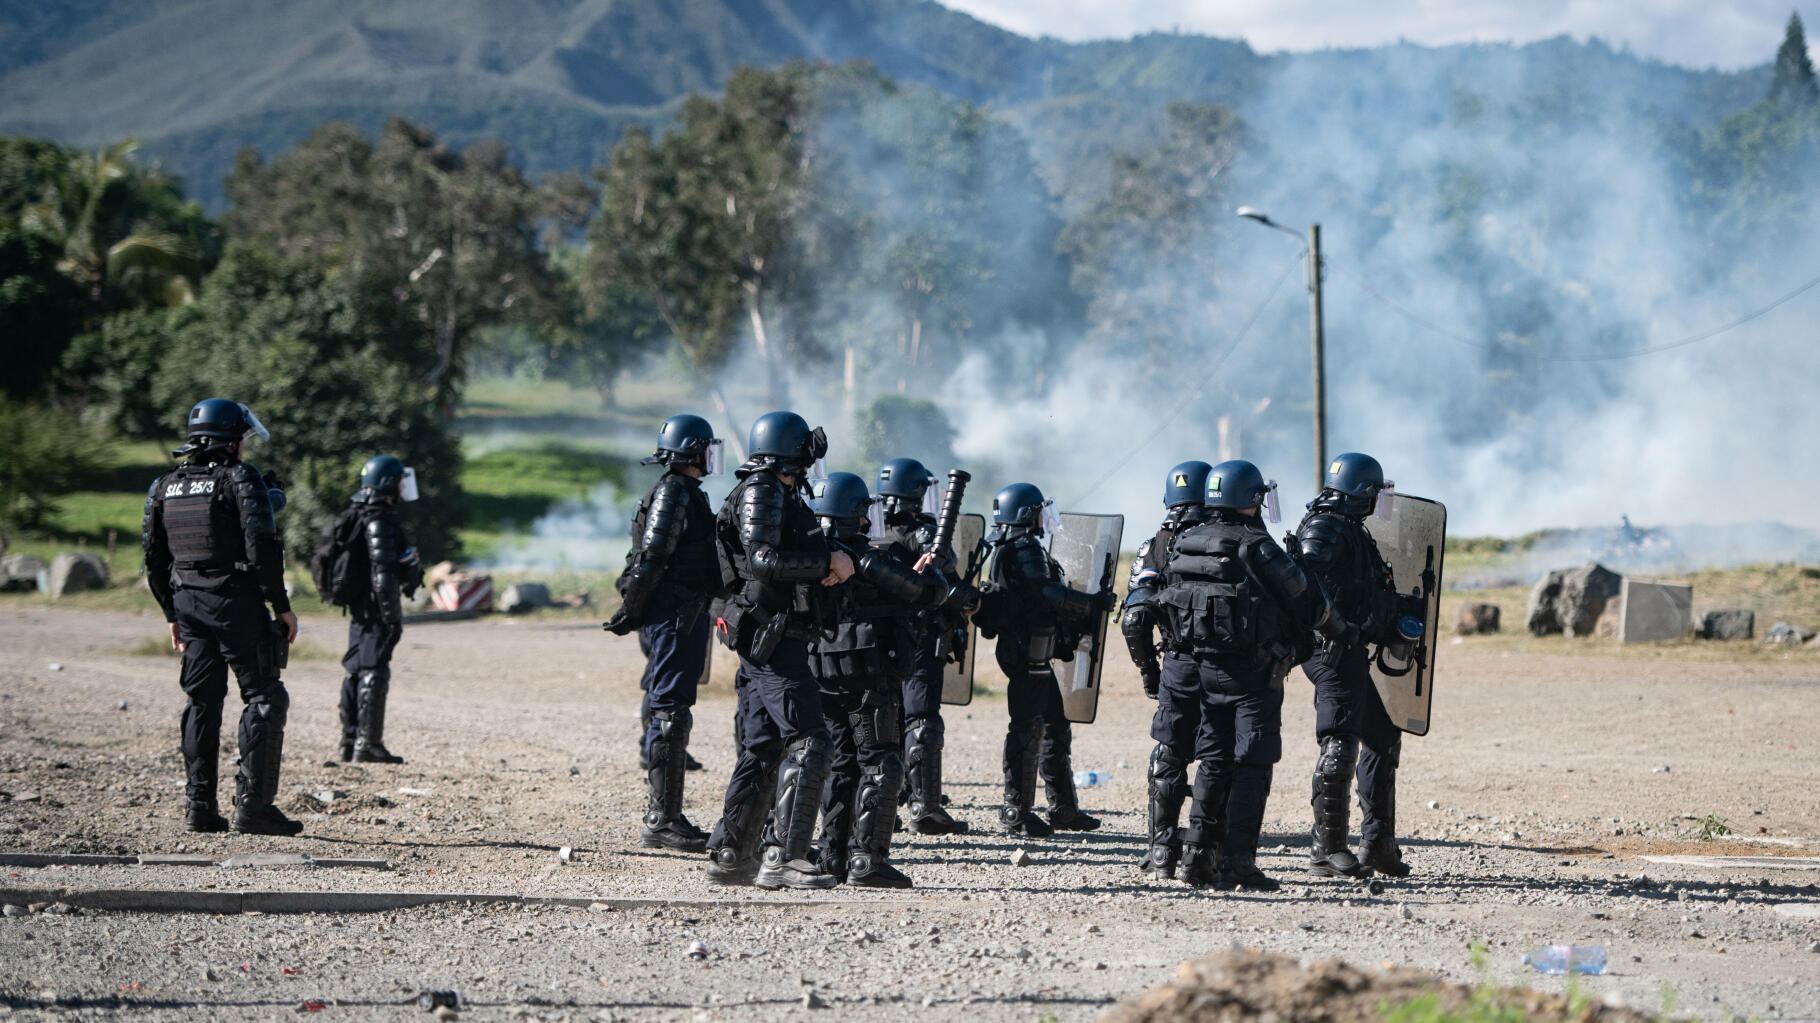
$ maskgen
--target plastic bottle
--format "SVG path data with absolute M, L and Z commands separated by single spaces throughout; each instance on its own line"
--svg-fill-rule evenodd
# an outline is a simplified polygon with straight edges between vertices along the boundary
M 1105 784 L 1111 781 L 1113 775 L 1108 771 L 1091 770 L 1074 772 L 1073 778 L 1076 788 L 1087 788 Z
M 1524 956 L 1524 962 L 1541 973 L 1555 975 L 1571 972 L 1581 974 L 1601 974 L 1605 972 L 1607 961 L 1607 947 L 1599 945 L 1583 946 L 1551 945 L 1541 947 Z

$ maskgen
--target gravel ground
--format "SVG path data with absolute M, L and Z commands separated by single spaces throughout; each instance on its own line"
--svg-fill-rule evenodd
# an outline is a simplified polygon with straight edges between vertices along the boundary
M 176 660 L 133 653 L 163 631 L 157 617 L 0 605 L 0 851 L 86 853 L 301 851 L 319 857 L 384 857 L 393 868 L 0 867 L 0 889 L 448 891 L 619 900 L 617 909 L 457 904 L 369 914 L 208 915 L 101 912 L 0 918 L 0 1004 L 13 1018 L 280 1019 L 316 1001 L 327 1019 L 427 1018 L 410 1003 L 419 988 L 460 988 L 475 1019 L 780 1019 L 806 1016 L 805 1000 L 833 1008 L 830 1017 L 925 1018 L 925 1005 L 965 1005 L 969 1019 L 1091 1020 L 1118 999 L 1171 978 L 1178 963 L 1239 944 L 1307 959 L 1335 956 L 1366 966 L 1389 961 L 1476 981 L 1470 944 L 1484 942 L 1491 979 L 1562 991 L 1562 980 L 1527 973 L 1520 955 L 1538 943 L 1604 943 L 1613 969 L 1580 989 L 1640 1009 L 1715 1018 L 1820 1019 L 1820 871 L 1738 865 L 1713 869 L 1645 862 L 1657 853 L 1794 857 L 1820 854 L 1816 767 L 1820 662 L 1808 657 L 1723 663 L 1523 653 L 1469 642 L 1442 647 L 1434 735 L 1406 740 L 1400 797 L 1413 877 L 1373 895 L 1358 885 L 1305 874 L 1308 778 L 1314 754 L 1309 687 L 1293 675 L 1262 866 L 1288 883 L 1278 895 L 1217 895 L 1140 877 L 1149 704 L 1122 657 L 1111 669 L 1098 723 L 1076 729 L 1076 766 L 1114 772 L 1082 800 L 1107 820 L 1102 832 L 1024 843 L 991 833 L 1004 702 L 986 695 L 948 714 L 951 809 L 981 833 L 944 839 L 904 836 L 897 860 L 919 883 L 915 892 L 769 893 L 708 888 L 699 857 L 646 852 L 635 843 L 644 794 L 635 761 L 637 648 L 586 625 L 500 619 L 410 628 L 396 658 L 388 744 L 411 761 L 399 767 L 333 765 L 339 666 L 326 658 L 293 663 L 284 800 L 308 818 L 299 840 L 182 833 Z M 711 826 L 732 758 L 725 670 L 698 707 L 691 815 Z M 320 648 L 338 648 L 340 621 L 305 621 Z M 1700 817 L 1724 819 L 1734 834 L 1702 842 Z M 231 790 L 232 735 L 224 737 L 224 791 Z M 1011 867 L 1017 847 L 1035 863 Z M 343 793 L 319 807 L 311 793 Z

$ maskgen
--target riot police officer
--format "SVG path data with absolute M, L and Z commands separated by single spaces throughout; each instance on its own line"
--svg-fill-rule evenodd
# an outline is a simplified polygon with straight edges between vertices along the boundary
M 1042 543 L 1043 532 L 1055 522 L 1053 506 L 1032 483 L 1014 483 L 1000 490 L 993 500 L 993 528 L 986 600 L 982 603 L 981 635 L 997 635 L 996 659 L 1008 678 L 1007 697 L 1009 720 L 1003 755 L 1004 800 L 999 817 L 1002 831 L 1044 838 L 1056 829 L 1088 831 L 1098 828 L 1101 821 L 1080 810 L 1072 774 L 1071 753 L 1072 733 L 1051 661 L 1060 651 L 1072 651 L 1074 643 L 1057 643 L 1060 629 L 1084 631 L 1094 615 L 1111 611 L 1117 594 L 1111 589 L 1089 594 L 1065 586 L 1061 570 Z M 1036 778 L 1041 772 L 1050 811 L 1047 823 L 1033 812 Z
M 851 556 L 828 547 L 804 498 L 807 471 L 826 451 L 826 436 L 792 412 L 771 412 L 755 420 L 749 434 L 748 459 L 735 473 L 738 481 L 717 516 L 716 533 L 723 579 L 730 592 L 715 627 L 723 643 L 741 656 L 737 693 L 741 751 L 728 783 L 723 814 L 708 842 L 710 883 L 757 884 L 762 887 L 828 888 L 840 880 L 808 858 L 822 787 L 829 769 L 830 737 L 809 660 L 808 639 L 815 633 L 822 588 L 846 581 L 855 571 Z
M 1160 656 L 1155 637 L 1162 620 L 1152 602 L 1173 541 L 1183 531 L 1208 520 L 1212 514 L 1205 504 L 1206 483 L 1213 466 L 1193 459 L 1177 464 L 1166 473 L 1163 497 L 1165 518 L 1155 535 L 1140 542 L 1131 567 L 1121 625 L 1133 663 L 1137 666 L 1145 693 L 1150 699 L 1159 700 Z M 1153 752 L 1148 775 L 1148 807 L 1151 842 L 1139 869 L 1154 876 L 1174 878 L 1181 844 L 1177 835 L 1181 806 L 1186 797 L 1185 762 L 1172 762 L 1176 755 L 1160 742 Z M 1160 704 L 1156 716 L 1165 714 Z
M 277 794 L 289 697 L 280 677 L 288 645 L 297 636 L 297 622 L 284 586 L 281 543 L 276 530 L 267 480 L 240 456 L 248 432 L 269 440 L 269 434 L 245 405 L 215 397 L 196 404 L 188 415 L 188 441 L 173 454 L 184 462 L 152 484 L 145 507 L 142 534 L 147 582 L 168 623 L 172 645 L 184 655 L 179 682 L 187 698 L 182 714 L 182 751 L 186 767 L 187 829 L 194 832 L 223 832 L 231 826 L 218 812 L 217 793 L 219 736 L 228 673 L 231 668 L 245 704 L 239 726 L 239 766 L 231 827 L 236 832 L 295 836 L 303 827 L 272 805 Z
M 944 633 L 964 623 L 940 614 L 918 618 L 915 662 L 902 687 L 904 756 L 908 794 L 908 828 L 918 833 L 932 835 L 966 833 L 967 824 L 952 817 L 942 804 L 942 755 L 945 743 L 945 725 L 939 709 L 947 661 L 941 646 Z M 938 523 L 927 507 L 936 476 L 916 459 L 898 458 L 885 463 L 878 471 L 877 493 L 883 513 L 883 532 L 875 539 L 900 561 L 918 565 L 926 555 L 936 570 L 951 579 L 957 576 L 953 548 L 933 552 Z
M 350 513 L 359 517 L 356 542 L 364 544 L 368 574 L 349 605 L 348 647 L 342 662 L 344 677 L 340 693 L 339 710 L 342 733 L 339 755 L 342 762 L 401 764 L 404 759 L 390 752 L 383 742 L 389 689 L 391 657 L 402 635 L 402 600 L 414 593 L 424 580 L 419 555 L 404 535 L 398 517 L 398 504 L 418 500 L 415 474 L 393 455 L 379 455 L 368 459 L 361 469 L 359 490 L 350 498 Z
M 603 627 L 621 636 L 636 628 L 646 655 L 645 704 L 650 711 L 642 739 L 649 798 L 641 835 L 641 846 L 704 852 L 708 836 L 683 815 L 683 790 L 697 689 L 707 659 L 710 636 L 708 604 L 723 588 L 715 544 L 714 513 L 701 489 L 701 479 L 718 468 L 720 444 L 706 419 L 686 413 L 670 417 L 661 428 L 656 452 L 642 464 L 663 464 L 667 469 L 639 505 L 632 524 L 633 545 L 618 585 L 623 599 L 620 609 Z
M 810 504 L 831 544 L 850 553 L 857 567 L 852 578 L 833 591 L 838 602 L 832 627 L 811 641 L 811 663 L 821 688 L 822 708 L 832 737 L 831 784 L 823 812 L 821 868 L 853 885 L 909 889 L 912 880 L 888 862 L 899 791 L 905 771 L 900 735 L 901 689 L 918 662 L 919 636 L 912 617 L 919 609 L 944 606 L 962 614 L 978 601 L 971 587 L 950 584 L 937 569 L 916 570 L 924 552 L 917 550 L 900 557 L 890 547 L 867 544 L 873 502 L 861 477 L 840 471 L 816 483 Z
M 1297 531 L 1303 564 L 1321 580 L 1342 617 L 1358 626 L 1344 641 L 1328 641 L 1303 667 L 1314 687 L 1319 753 L 1312 783 L 1314 819 L 1311 869 L 1324 876 L 1366 876 L 1374 871 L 1398 878 L 1409 874 L 1395 840 L 1395 774 L 1400 754 L 1401 732 L 1388 716 L 1370 675 L 1366 639 L 1395 637 L 1397 624 L 1406 610 L 1387 567 L 1364 524 L 1386 484 L 1380 462 L 1367 454 L 1348 452 L 1331 460 L 1321 493 L 1311 504 Z M 1355 771 L 1361 810 L 1362 857 L 1355 857 L 1348 847 L 1349 784 Z
M 1340 636 L 1345 630 L 1321 591 L 1271 537 L 1258 515 L 1271 489 L 1253 463 L 1235 459 L 1212 467 L 1206 479 L 1206 504 L 1212 518 L 1175 537 L 1154 601 L 1169 619 L 1170 650 L 1161 667 L 1159 706 L 1150 734 L 1158 743 L 1151 760 L 1151 790 L 1179 808 L 1188 759 L 1198 759 L 1189 827 L 1178 836 L 1152 813 L 1151 859 L 1161 874 L 1175 858 L 1179 839 L 1182 880 L 1197 886 L 1275 890 L 1281 886 L 1255 867 L 1256 849 L 1275 763 L 1280 759 L 1283 680 L 1313 630 Z

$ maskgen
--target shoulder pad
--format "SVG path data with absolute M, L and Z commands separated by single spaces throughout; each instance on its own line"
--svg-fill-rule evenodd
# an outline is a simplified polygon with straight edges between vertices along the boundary
M 366 526 L 366 532 L 369 537 L 376 538 L 384 536 L 387 532 L 385 519 L 379 516 L 374 516 L 367 521 Z
M 1134 591 L 1155 579 L 1158 573 L 1154 567 L 1146 562 L 1154 544 L 1154 536 L 1143 540 L 1139 545 L 1134 556 L 1128 577 L 1127 590 Z

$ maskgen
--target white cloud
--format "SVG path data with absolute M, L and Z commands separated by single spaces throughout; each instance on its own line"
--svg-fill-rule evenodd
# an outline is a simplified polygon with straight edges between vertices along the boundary
M 1403 39 L 1427 45 L 1473 42 L 1526 42 L 1565 34 L 1582 39 L 1593 36 L 1648 57 L 1690 67 L 1731 69 L 1765 63 L 1773 58 L 1792 7 L 1791 0 L 1571 0 L 1375 0 L 1366 3 L 1319 0 L 1147 0 L 943 0 L 949 6 L 1026 35 L 1050 35 L 1069 40 L 1127 37 L 1144 32 L 1173 30 L 1248 40 L 1259 52 L 1374 46 Z

